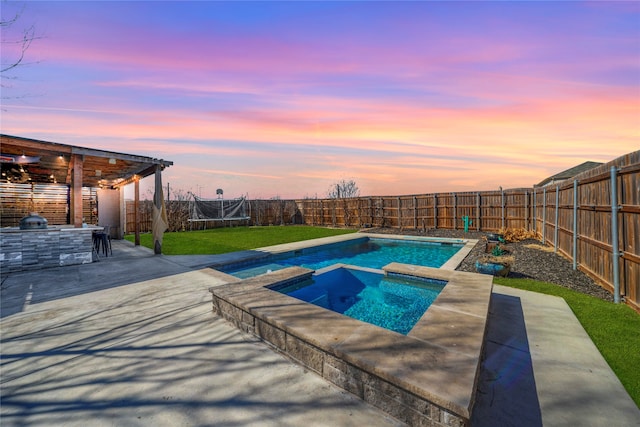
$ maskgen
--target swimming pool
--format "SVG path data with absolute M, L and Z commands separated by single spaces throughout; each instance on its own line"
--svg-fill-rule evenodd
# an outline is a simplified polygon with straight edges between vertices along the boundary
M 333 311 L 404 335 L 408 334 L 443 289 L 446 281 L 431 280 L 387 275 L 350 268 L 340 267 L 315 275 L 304 281 L 273 288 L 276 291 Z
M 217 269 L 239 278 L 243 279 L 275 271 L 292 266 L 300 266 L 314 270 L 318 270 L 336 264 L 346 264 L 369 268 L 379 269 L 392 262 L 439 268 L 464 247 L 464 242 L 452 241 L 431 241 L 403 239 L 377 238 L 369 238 L 365 237 L 352 241 L 316 247 L 312 247 L 280 254 L 272 254 L 257 261 L 247 263 L 227 265 Z

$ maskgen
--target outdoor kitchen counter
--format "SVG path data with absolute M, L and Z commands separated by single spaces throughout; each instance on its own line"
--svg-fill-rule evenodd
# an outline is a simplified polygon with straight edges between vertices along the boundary
M 33 270 L 68 265 L 91 263 L 93 261 L 92 232 L 104 229 L 99 226 L 90 226 L 79 228 L 75 228 L 71 225 L 50 226 L 45 229 L 21 229 L 17 227 L 0 228 L 0 269 L 4 273 L 27 270 Z

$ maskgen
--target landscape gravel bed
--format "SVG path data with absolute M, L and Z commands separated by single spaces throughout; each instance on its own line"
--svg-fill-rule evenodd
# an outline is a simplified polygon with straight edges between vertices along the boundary
M 527 278 L 552 283 L 589 295 L 608 301 L 613 301 L 613 295 L 594 282 L 591 278 L 581 271 L 573 269 L 571 261 L 554 252 L 552 247 L 547 246 L 534 239 L 529 239 L 524 241 L 505 244 L 501 246 L 516 258 L 508 277 L 516 278 Z M 486 233 L 474 231 L 466 232 L 462 230 L 435 229 L 424 232 L 420 230 L 403 230 L 387 228 L 372 228 L 360 231 L 365 232 L 384 234 L 396 234 L 451 238 L 479 239 L 478 243 L 457 268 L 462 271 L 475 272 L 475 261 L 484 253 Z

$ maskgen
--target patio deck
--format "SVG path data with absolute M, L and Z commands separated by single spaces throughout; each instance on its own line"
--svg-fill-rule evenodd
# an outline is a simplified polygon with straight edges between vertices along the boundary
M 217 256 L 153 256 L 151 251 L 114 240 L 114 255 L 97 263 L 18 273 L 2 277 L 1 312 L 1 396 L 0 423 L 4 426 L 31 425 L 184 425 L 189 426 L 292 425 L 401 425 L 398 421 L 289 361 L 249 335 L 243 333 L 211 312 L 210 286 L 225 283 L 224 276 L 203 267 L 221 259 Z M 484 365 L 481 375 L 479 393 L 471 424 L 475 426 L 504 425 L 633 425 L 640 417 L 640 413 L 564 302 L 557 298 L 494 286 Z

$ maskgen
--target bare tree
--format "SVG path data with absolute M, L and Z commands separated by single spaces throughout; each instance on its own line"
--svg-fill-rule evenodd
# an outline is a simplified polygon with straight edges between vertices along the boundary
M 167 201 L 166 205 L 167 211 L 167 215 L 169 222 L 169 231 L 186 231 L 188 225 L 188 221 L 190 217 L 189 206 L 189 202 L 190 196 L 188 192 L 179 189 L 177 190 L 173 190 L 171 194 L 172 198 L 173 199 L 169 200 L 169 194 L 167 190 Z
M 21 19 L 25 10 L 25 6 L 15 12 L 10 10 L 9 2 L 3 0 L 0 22 L 2 53 L 0 68 L 1 84 L 1 88 L 8 88 L 12 86 L 6 81 L 18 79 L 12 72 L 18 67 L 25 64 L 25 59 L 26 53 L 33 41 L 42 38 L 36 35 L 35 25 L 31 24 L 19 29 Z M 2 95 L 1 99 L 7 99 L 6 95 Z
M 255 219 L 254 221 L 254 225 L 260 226 L 262 225 L 266 215 L 266 210 L 265 201 L 261 199 L 255 199 L 249 202 L 252 208 L 251 210 L 254 214 Z
M 354 179 L 349 180 L 341 179 L 332 185 L 329 189 L 327 194 L 328 198 L 336 199 L 357 197 L 360 195 L 360 191 Z
M 344 226 L 348 227 L 351 226 L 352 216 L 352 212 L 350 208 L 348 199 L 355 198 L 360 195 L 360 191 L 354 179 L 347 180 L 342 179 L 330 186 L 328 193 L 328 197 L 332 199 L 339 199 L 342 201 L 341 206 L 343 213 L 343 220 Z M 336 209 L 338 206 L 339 200 L 334 200 L 333 203 L 332 217 L 333 225 L 336 226 Z

